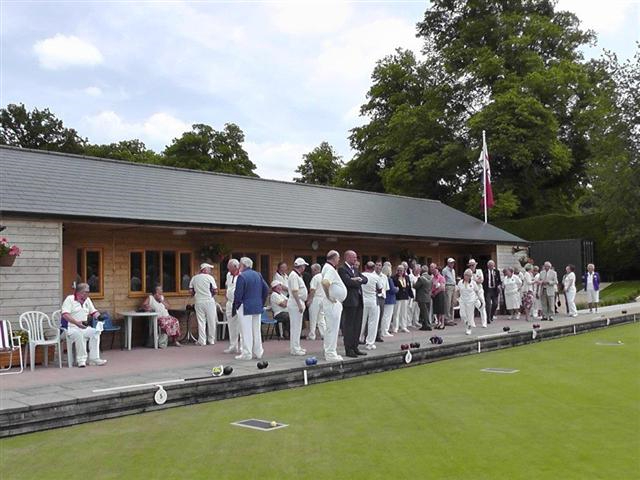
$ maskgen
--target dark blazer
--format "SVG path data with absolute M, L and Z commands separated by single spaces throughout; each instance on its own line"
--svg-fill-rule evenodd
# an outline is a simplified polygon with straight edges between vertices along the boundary
M 431 303 L 432 277 L 433 276 L 429 275 L 422 274 L 416 281 L 414 285 L 415 291 L 416 291 L 415 300 L 420 303 Z
M 483 289 L 486 291 L 489 287 L 489 280 L 490 270 L 486 269 L 484 276 L 483 283 Z M 495 274 L 495 283 L 494 287 L 498 288 L 501 284 L 501 279 L 499 270 L 497 268 L 493 270 Z
M 411 283 L 408 275 L 405 275 L 404 279 L 406 284 L 404 288 L 402 286 L 399 280 L 399 275 L 397 274 L 393 276 L 394 283 L 398 289 L 396 296 L 396 300 L 408 300 L 409 298 L 413 298 L 413 292 L 411 287 Z
M 338 268 L 337 271 L 347 289 L 347 295 L 343 303 L 343 307 L 357 307 L 363 305 L 361 285 L 367 283 L 368 281 L 367 277 L 363 276 L 358 270 L 352 270 L 344 264 Z M 362 282 L 351 280 L 352 277 L 361 277 Z
M 245 269 L 238 277 L 236 281 L 236 287 L 234 295 L 234 309 L 237 310 L 242 304 L 244 315 L 255 315 L 262 314 L 264 305 L 269 292 L 269 288 L 267 284 L 264 280 L 261 274 L 251 269 Z

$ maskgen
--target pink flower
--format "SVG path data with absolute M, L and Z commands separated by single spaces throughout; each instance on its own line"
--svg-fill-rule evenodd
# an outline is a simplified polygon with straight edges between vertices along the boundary
M 21 250 L 18 246 L 14 245 L 10 247 L 8 254 L 10 256 L 18 256 L 21 254 Z

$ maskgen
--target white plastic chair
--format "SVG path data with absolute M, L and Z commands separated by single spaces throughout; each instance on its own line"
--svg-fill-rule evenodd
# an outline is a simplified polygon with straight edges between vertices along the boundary
M 56 346 L 56 353 L 58 358 L 59 368 L 62 368 L 60 334 L 59 329 L 53 325 L 48 315 L 42 312 L 36 311 L 28 311 L 20 315 L 19 322 L 21 329 L 27 331 L 29 337 L 28 348 L 28 353 L 30 360 L 30 368 L 32 372 L 35 368 L 35 352 L 37 346 L 43 346 L 45 350 L 44 362 L 46 367 L 48 364 L 48 346 Z M 56 331 L 55 337 L 49 340 L 45 339 L 44 333 L 45 321 L 49 328 Z
M 221 321 L 216 318 L 216 330 L 219 330 L 219 334 L 218 336 L 221 341 L 225 339 L 225 336 L 228 331 L 228 321 L 226 311 L 222 309 L 221 305 L 216 303 L 217 310 L 216 317 L 219 310 L 223 315 L 223 320 Z
M 58 328 L 59 333 L 61 342 L 65 342 L 67 354 L 67 362 L 68 368 L 72 368 L 73 364 L 73 342 L 70 342 L 67 336 L 67 329 L 63 328 L 61 322 L 61 310 L 57 310 L 52 313 L 51 318 L 54 327 Z
M 6 320 L 0 320 L 0 352 L 9 352 L 9 363 L 8 367 L 0 369 L 0 375 L 18 374 L 23 372 L 23 363 L 22 350 L 20 344 L 20 337 L 16 336 L 14 338 L 12 331 L 11 323 Z M 19 352 L 20 371 L 10 371 L 13 365 L 13 352 Z

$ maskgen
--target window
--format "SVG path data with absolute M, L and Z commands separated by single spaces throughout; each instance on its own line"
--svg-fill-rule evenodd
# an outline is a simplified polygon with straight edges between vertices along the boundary
M 103 285 L 104 287 L 103 262 L 103 258 L 102 249 L 96 248 L 77 248 L 76 265 L 77 272 L 76 279 L 77 283 L 83 282 L 88 284 L 90 288 L 90 292 L 95 297 L 102 297 L 104 294 Z
M 227 265 L 229 260 L 233 258 L 239 261 L 243 257 L 249 257 L 253 262 L 253 270 L 261 273 L 267 283 L 270 283 L 272 275 L 269 272 L 270 259 L 269 255 L 258 255 L 257 253 L 237 252 L 233 252 L 230 257 L 226 257 L 222 259 L 219 265 L 220 276 L 218 286 L 219 289 L 226 289 L 226 277 L 228 272 Z M 265 270 L 268 274 L 265 277 Z M 260 259 L 260 263 L 258 263 L 258 259 Z
M 260 272 L 267 283 L 270 284 L 271 280 L 271 276 L 270 255 L 260 255 Z
M 141 250 L 130 252 L 129 270 L 130 274 L 130 294 L 135 294 L 151 293 L 155 285 L 162 285 L 164 292 L 177 294 L 188 293 L 190 280 L 192 275 L 192 252 L 182 252 L 171 250 Z

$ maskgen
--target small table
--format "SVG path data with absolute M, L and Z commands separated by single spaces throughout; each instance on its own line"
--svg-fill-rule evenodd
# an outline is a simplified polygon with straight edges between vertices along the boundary
M 168 309 L 169 313 L 177 318 L 179 316 L 185 319 L 186 324 L 184 333 L 182 337 L 178 340 L 183 343 L 188 343 L 190 342 L 197 343 L 197 338 L 192 334 L 190 330 L 190 326 L 192 315 L 196 315 L 194 309 Z
M 154 348 L 158 350 L 158 331 L 157 312 L 146 312 L 126 311 L 120 313 L 124 318 L 126 323 L 125 334 L 125 342 L 127 350 L 131 350 L 132 332 L 132 318 L 149 318 L 149 327 L 153 330 Z

